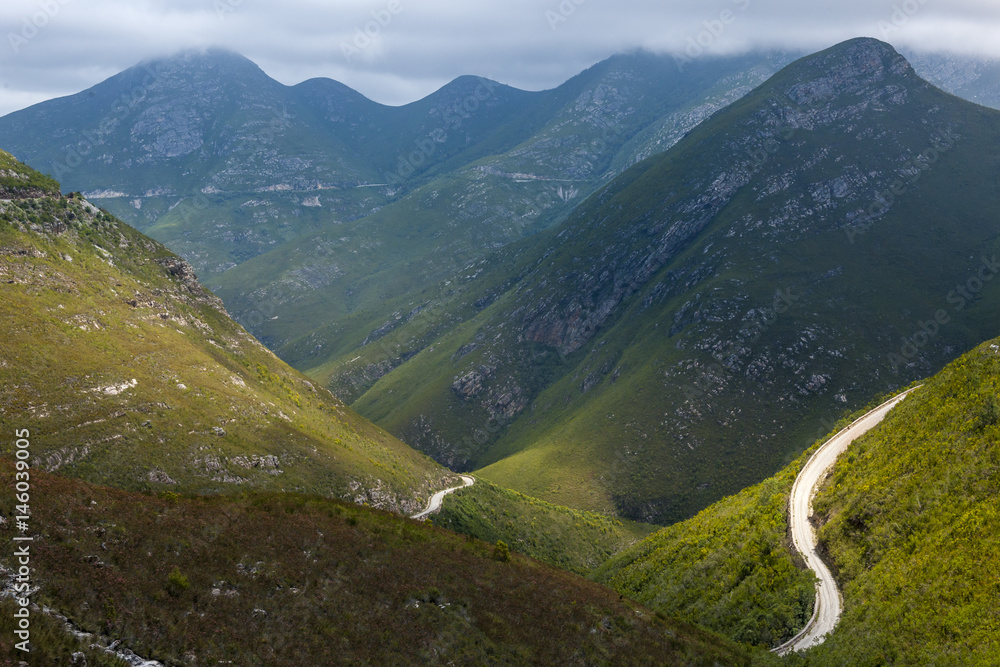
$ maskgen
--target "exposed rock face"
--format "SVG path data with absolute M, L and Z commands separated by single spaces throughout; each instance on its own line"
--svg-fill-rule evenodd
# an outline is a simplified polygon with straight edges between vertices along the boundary
M 483 386 L 484 376 L 478 371 L 473 370 L 467 373 L 455 381 L 452 386 L 452 389 L 456 395 L 465 400 L 468 400 L 474 397 L 482 390 Z
M 858 40 L 848 48 L 815 57 L 807 79 L 773 93 L 771 106 L 756 113 L 751 123 L 732 136 L 723 152 L 732 160 L 696 176 L 676 195 L 655 210 L 639 211 L 631 224 L 607 229 L 606 247 L 588 269 L 542 278 L 524 282 L 522 303 L 533 304 L 517 311 L 523 325 L 519 340 L 552 346 L 565 356 L 581 348 L 610 317 L 621 302 L 639 290 L 732 202 L 734 196 L 767 166 L 768 150 L 790 130 L 845 126 L 858 120 L 872 107 L 889 109 L 907 104 L 908 94 L 902 82 L 926 88 L 903 57 L 886 45 L 872 40 Z M 842 178 L 817 186 L 817 202 L 831 207 L 833 200 L 858 199 L 860 184 Z M 585 237 L 586 228 L 568 232 L 568 240 Z M 595 228 L 607 227 L 604 220 L 589 222 Z M 829 152 L 816 160 L 832 161 L 835 156 Z M 816 170 L 817 163 L 802 165 Z
M 0 199 L 4 199 L 13 200 L 39 198 L 49 194 L 42 189 L 36 188 L 9 186 L 0 185 Z
M 193 293 L 200 293 L 204 291 L 198 281 L 193 268 L 187 261 L 179 257 L 172 257 L 156 260 L 172 275 L 179 279 Z
M 179 257 L 168 257 L 155 260 L 156 262 L 165 268 L 168 273 L 179 281 L 187 291 L 195 300 L 209 304 L 228 316 L 228 314 L 222 301 L 212 293 L 200 284 L 190 263 Z M 129 304 L 135 307 L 139 304 L 134 300 L 129 300 Z

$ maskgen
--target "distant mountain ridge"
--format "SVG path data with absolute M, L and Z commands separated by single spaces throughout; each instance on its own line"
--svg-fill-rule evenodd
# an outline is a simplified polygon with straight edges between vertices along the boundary
M 946 91 L 972 102 L 996 109 L 1000 109 L 1000 59 L 995 59 L 945 53 L 922 52 L 904 48 L 901 53 L 906 56 L 920 76 Z

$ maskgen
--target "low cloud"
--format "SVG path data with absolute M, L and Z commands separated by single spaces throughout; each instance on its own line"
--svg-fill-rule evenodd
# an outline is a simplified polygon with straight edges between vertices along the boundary
M 461 74 L 478 74 L 530 91 L 553 87 L 611 54 L 641 48 L 664 52 L 680 52 L 697 47 L 714 54 L 736 53 L 759 48 L 817 50 L 856 36 L 877 37 L 897 46 L 1000 58 L 1000 9 L 994 0 L 842 0 L 836 2 L 804 3 L 785 0 L 676 0 L 668 4 L 658 0 L 490 0 L 474 3 L 443 0 L 346 0 L 330 3 L 313 0 L 291 0 L 280 5 L 252 0 L 150 0 L 140 3 L 123 0 L 5 0 L 0 10 L 0 115 L 44 99 L 80 91 L 144 59 L 195 47 L 218 46 L 238 51 L 258 63 L 268 74 L 289 85 L 317 76 L 335 78 L 379 102 L 401 105 L 424 96 Z

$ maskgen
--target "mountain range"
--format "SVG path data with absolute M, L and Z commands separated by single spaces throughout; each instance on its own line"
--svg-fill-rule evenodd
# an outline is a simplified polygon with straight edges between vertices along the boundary
M 328 80 L 284 88 L 232 53 L 191 54 L 146 67 L 157 75 L 124 117 L 107 125 L 107 152 L 92 151 L 82 186 L 139 191 L 127 180 L 171 166 L 162 191 L 123 207 L 148 218 L 148 231 L 186 251 L 230 309 L 270 348 L 390 432 L 455 470 L 475 470 L 499 484 L 554 503 L 657 523 L 674 522 L 780 468 L 841 412 L 937 368 L 995 331 L 994 285 L 976 276 L 992 274 L 995 197 L 995 113 L 943 93 L 922 80 L 893 48 L 873 40 L 856 40 L 798 61 L 768 78 L 789 56 L 702 60 L 680 72 L 672 60 L 641 53 L 607 60 L 552 92 L 526 93 L 478 79 L 460 79 L 426 100 L 398 109 L 380 108 Z M 60 155 L 67 144 L 46 140 L 56 110 L 102 108 L 142 81 L 140 67 L 102 84 L 109 92 L 92 91 L 0 118 L 0 138 L 46 147 L 35 163 Z M 327 186 L 338 196 L 364 194 L 365 205 L 331 221 Z M 184 135 L 166 101 L 182 99 L 195 129 Z M 155 141 L 130 142 L 155 115 Z M 450 109 L 457 115 L 440 135 L 431 119 Z M 293 173 L 326 174 L 327 180 L 295 180 Z M 282 198 L 296 207 L 281 212 L 268 203 Z M 89 170 L 90 160 L 120 174 Z M 260 119 L 282 117 L 266 131 Z
M 420 351 L 374 385 L 353 405 L 362 413 L 453 468 L 470 467 L 497 483 L 564 505 L 601 510 L 656 523 L 678 520 L 709 501 L 745 487 L 798 453 L 843 410 L 865 404 L 873 396 L 927 374 L 997 331 L 996 269 L 998 113 L 949 96 L 923 81 L 891 46 L 859 39 L 795 62 L 748 95 L 698 126 L 673 148 L 638 164 L 579 206 L 560 227 L 503 249 L 451 285 L 435 306 L 449 327 L 428 337 L 421 317 L 405 322 L 338 368 L 330 386 L 349 383 L 353 367 L 383 361 L 387 350 Z M 483 434 L 466 438 L 471 423 Z
M 39 664 L 216 663 L 318 664 L 331 658 L 360 663 L 657 664 L 993 664 L 1000 593 L 988 564 L 997 557 L 998 354 L 997 241 L 1000 206 L 1000 113 L 935 88 L 887 43 L 859 38 L 789 63 L 760 55 L 756 82 L 745 59 L 704 59 L 687 68 L 641 52 L 604 62 L 556 91 L 525 93 L 476 78 L 463 78 L 409 110 L 382 108 L 325 79 L 285 88 L 233 53 L 191 53 L 131 70 L 94 90 L 0 119 L 25 150 L 57 157 L 82 136 L 93 148 L 64 163 L 71 190 L 139 186 L 147 173 L 162 175 L 165 190 L 97 192 L 152 233 L 190 240 L 197 267 L 78 194 L 0 150 L 1 424 L 30 447 L 31 510 L 3 511 L 0 530 L 32 539 L 32 602 L 17 602 L 17 556 L 0 554 L 2 653 L 14 665 L 15 609 L 31 609 L 33 660 Z M 813 612 L 813 577 L 789 546 L 787 507 L 792 482 L 815 447 L 885 395 L 933 375 L 842 456 L 813 501 L 820 548 L 843 593 L 844 615 L 824 644 L 780 660 L 766 651 L 799 630 Z M 927 55 L 938 82 L 981 96 L 990 88 L 989 64 Z M 431 526 L 407 519 L 431 493 L 457 481 L 452 470 L 475 470 L 476 483 L 451 495 Z M 513 212 L 546 190 L 560 202 L 505 230 Z M 281 361 L 228 315 L 233 308 L 287 361 Z M 58 127 L 68 116 L 98 129 Z M 16 463 L 5 456 L 0 471 L 13 480 Z M 456 128 L 426 119 L 454 113 Z M 335 219 L 328 191 L 350 218 Z M 222 301 L 194 276 L 204 270 Z

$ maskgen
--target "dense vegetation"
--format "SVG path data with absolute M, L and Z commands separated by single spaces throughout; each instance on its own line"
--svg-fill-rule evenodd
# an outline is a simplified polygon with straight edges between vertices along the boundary
M 592 577 L 662 613 L 673 615 L 724 634 L 738 641 L 771 648 L 794 636 L 811 617 L 815 595 L 812 574 L 794 554 L 787 533 L 787 503 L 792 485 L 804 458 L 772 478 L 713 505 L 686 521 L 663 529 L 608 561 Z
M 849 424 L 891 396 L 885 395 L 858 411 L 840 418 L 830 431 L 793 462 L 772 477 L 708 507 L 693 518 L 662 529 L 614 557 L 590 576 L 661 612 L 699 624 L 741 642 L 768 647 L 778 646 L 801 630 L 812 614 L 815 596 L 814 577 L 792 546 L 788 530 L 788 501 L 795 478 L 815 449 Z
M 322 664 L 701 665 L 771 664 L 771 659 L 702 630 L 656 614 L 595 583 L 515 554 L 498 559 L 496 546 L 383 512 L 313 496 L 271 493 L 185 498 L 169 493 L 156 497 L 98 487 L 81 481 L 32 471 L 32 564 L 37 603 L 63 612 L 83 629 L 120 640 L 139 655 L 177 665 L 216 664 L 318 665 Z M 61 664 L 75 647 L 34 610 L 38 656 L 31 664 Z M 0 531 L 7 541 L 13 534 L 12 510 L 7 508 Z M 2 645 L 8 660 L 22 659 L 5 634 Z M 0 479 L 13 479 L 13 464 L 0 458 Z M 2 564 L 13 567 L 12 556 L 5 550 Z
M 655 527 L 551 504 L 479 479 L 474 486 L 467 487 L 449 495 L 440 512 L 431 516 L 433 524 L 489 542 L 504 541 L 514 551 L 580 574 L 589 572 L 626 547 L 649 534 Z
M 34 465 L 124 488 L 217 492 L 243 485 L 331 495 L 402 511 L 417 511 L 431 492 L 446 485 L 449 472 L 363 419 L 323 389 L 283 363 L 231 320 L 218 299 L 198 284 L 190 266 L 171 252 L 79 197 L 46 196 L 0 202 L 0 330 L 0 428 L 29 428 L 33 433 Z
M 846 610 L 835 634 L 815 654 L 812 665 L 936 664 L 941 665 L 995 665 L 1000 648 L 1000 584 L 994 564 L 1000 561 L 1000 405 L 1000 340 L 982 345 L 950 365 L 891 412 L 883 424 L 858 441 L 838 462 L 826 489 L 819 493 L 814 505 L 825 524 L 818 534 L 842 587 Z
M 835 632 L 824 644 L 794 659 L 821 666 L 902 664 L 993 665 L 998 654 L 1000 583 L 989 564 L 1000 558 L 1000 513 L 996 501 L 1000 486 L 1000 340 L 984 344 L 948 366 L 889 413 L 883 422 L 857 441 L 841 456 L 814 504 L 820 524 L 820 546 L 842 589 L 845 610 Z M 774 477 L 710 507 L 690 520 L 662 529 L 609 561 L 592 576 L 656 610 L 694 622 L 745 642 L 762 645 L 775 644 L 798 630 L 812 608 L 811 574 L 798 569 L 788 547 L 786 507 L 791 485 L 811 450 Z M 834 431 L 849 423 L 853 416 L 841 420 Z

